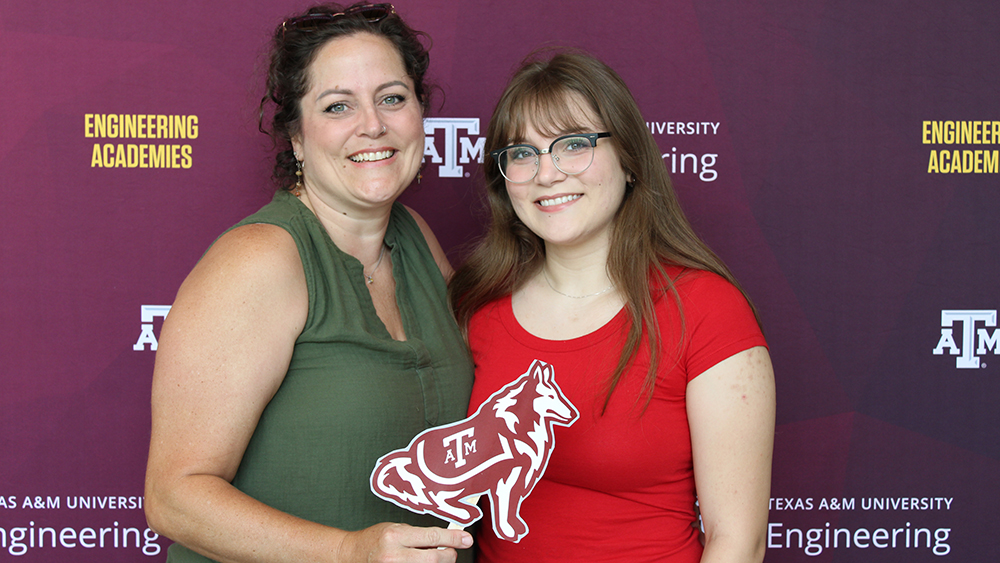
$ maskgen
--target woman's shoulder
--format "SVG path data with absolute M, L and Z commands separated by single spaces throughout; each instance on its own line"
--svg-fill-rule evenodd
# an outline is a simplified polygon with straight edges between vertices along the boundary
M 663 265 L 663 275 L 654 273 L 650 284 L 661 291 L 668 292 L 672 286 L 683 298 L 692 294 L 713 293 L 742 293 L 736 286 L 722 275 L 706 270 L 675 265 Z
M 679 299 L 685 318 L 719 317 L 724 318 L 741 317 L 756 318 L 747 297 L 742 290 L 722 275 L 706 270 L 677 266 L 667 266 L 665 269 L 666 279 L 660 278 L 655 284 L 661 289 L 656 297 L 656 306 L 662 316 L 666 310 L 673 311 L 677 308 Z
M 297 197 L 284 190 L 279 190 L 274 193 L 271 200 L 255 212 L 238 222 L 233 228 L 244 225 L 258 223 L 285 224 L 292 221 L 304 211 L 308 210 Z
M 754 346 L 767 346 L 756 315 L 747 297 L 739 287 L 722 275 L 709 271 L 692 268 L 675 268 L 667 271 L 676 293 L 668 290 L 656 303 L 657 316 L 661 322 L 661 327 L 670 327 L 683 335 L 688 357 L 689 373 L 697 374 L 732 354 Z
M 176 322 L 187 322 L 192 326 L 209 327 L 215 330 L 220 326 L 238 327 L 249 326 L 264 319 L 270 324 L 301 328 L 305 318 L 308 299 L 304 273 L 295 243 L 287 232 L 277 226 L 264 224 L 251 224 L 231 229 L 218 238 L 181 285 L 171 313 Z
M 285 283 L 289 276 L 301 276 L 302 267 L 297 247 L 290 233 L 280 226 L 264 223 L 250 223 L 231 228 L 217 239 L 202 258 L 196 270 L 208 277 L 217 277 L 224 278 L 227 284 L 256 283 L 264 283 L 270 280 L 274 283 Z
M 294 242 L 289 232 L 281 226 L 272 223 L 250 222 L 232 227 L 220 236 L 213 245 L 212 249 L 217 247 L 226 251 L 248 251 L 255 250 L 261 252 L 268 252 L 279 251 L 290 243 Z

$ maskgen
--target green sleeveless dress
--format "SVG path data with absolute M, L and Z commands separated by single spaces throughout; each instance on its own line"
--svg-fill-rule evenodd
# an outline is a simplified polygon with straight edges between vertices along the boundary
M 314 214 L 292 195 L 279 190 L 271 203 L 238 224 L 267 223 L 282 227 L 293 236 L 303 262 L 310 303 L 305 327 L 297 339 L 287 376 L 261 416 L 232 485 L 268 505 L 298 517 L 345 530 L 358 530 L 380 522 L 403 522 L 419 526 L 447 526 L 445 522 L 429 516 L 413 514 L 379 498 L 370 491 L 369 478 L 379 456 L 408 445 L 412 437 L 427 428 L 465 418 L 473 379 L 473 368 L 466 346 L 447 304 L 446 285 L 416 222 L 399 202 L 393 205 L 385 241 L 392 258 L 397 300 L 407 340 L 393 341 L 376 312 L 364 281 L 362 264 L 336 247 Z M 168 551 L 168 562 L 210 561 L 175 543 Z

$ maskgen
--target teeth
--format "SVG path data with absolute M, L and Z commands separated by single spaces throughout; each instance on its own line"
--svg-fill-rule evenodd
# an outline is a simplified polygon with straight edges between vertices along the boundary
M 348 158 L 355 162 L 371 162 L 386 159 L 390 157 L 394 154 L 394 150 L 389 150 L 385 151 L 361 153 Z
M 538 202 L 540 206 L 544 207 L 562 204 L 571 201 L 578 199 L 583 196 L 578 194 L 576 195 L 569 195 L 556 198 L 552 199 L 547 199 L 539 200 Z

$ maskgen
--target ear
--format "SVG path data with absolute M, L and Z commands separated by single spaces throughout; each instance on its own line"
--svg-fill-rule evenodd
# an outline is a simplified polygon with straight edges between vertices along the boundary
M 546 364 L 536 358 L 529 367 L 529 372 L 531 373 L 531 377 L 539 380 L 543 379 L 544 375 L 544 368 Z
M 304 156 L 303 155 L 304 148 L 301 136 L 301 133 L 295 135 L 290 139 L 295 157 L 299 160 L 303 160 Z

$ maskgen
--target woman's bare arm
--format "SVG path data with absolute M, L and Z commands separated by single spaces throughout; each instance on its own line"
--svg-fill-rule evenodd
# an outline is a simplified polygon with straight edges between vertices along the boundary
M 687 406 L 693 450 L 695 478 L 700 509 L 705 528 L 705 548 L 702 563 L 759 563 L 764 557 L 769 498 L 775 410 L 774 376 L 767 350 L 762 347 L 755 347 L 728 358 L 702 373 L 687 385 Z

